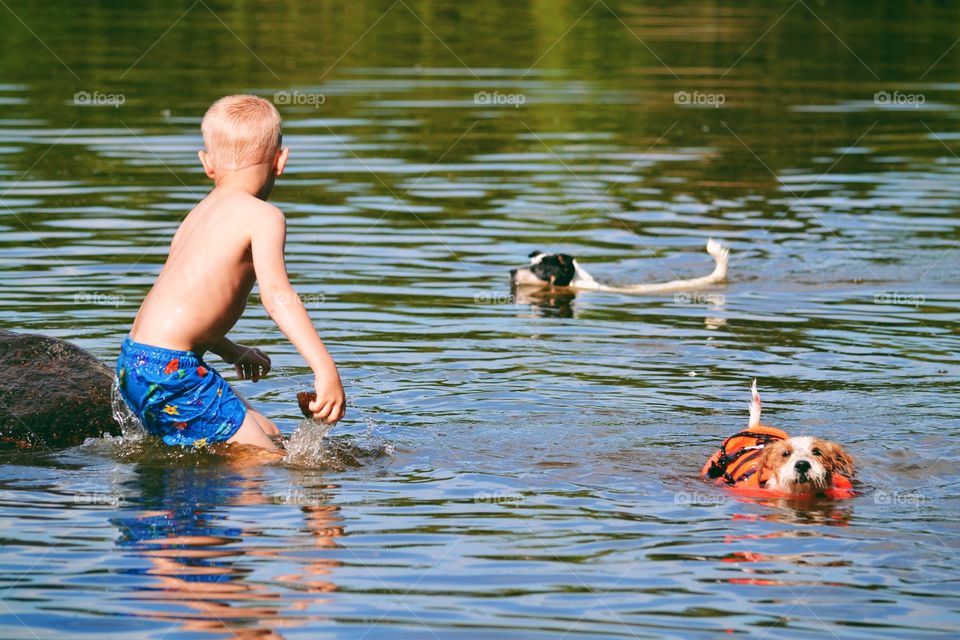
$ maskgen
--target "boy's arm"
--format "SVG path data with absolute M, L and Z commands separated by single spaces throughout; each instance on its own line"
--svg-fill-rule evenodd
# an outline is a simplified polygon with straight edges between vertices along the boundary
M 225 336 L 215 342 L 209 345 L 208 350 L 217 355 L 225 362 L 232 365 L 238 358 L 243 347 L 233 342 Z
M 254 267 L 263 304 L 278 326 L 300 353 L 314 372 L 317 398 L 310 406 L 315 418 L 331 423 L 338 421 L 343 415 L 345 408 L 345 398 L 336 365 L 316 331 L 300 299 L 289 282 L 285 267 L 284 252 L 286 232 L 285 219 L 281 211 L 275 207 L 262 203 L 254 213 L 255 222 L 251 231 L 251 243 Z
M 258 382 L 261 377 L 265 377 L 269 373 L 271 366 L 270 358 L 260 349 L 245 346 L 235 343 L 224 336 L 209 346 L 208 350 L 222 358 L 226 363 L 234 365 L 239 379 L 250 379 L 254 382 Z

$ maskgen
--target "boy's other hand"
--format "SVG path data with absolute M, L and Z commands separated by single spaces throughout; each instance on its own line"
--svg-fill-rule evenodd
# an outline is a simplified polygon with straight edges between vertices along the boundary
M 250 379 L 254 382 L 257 382 L 268 374 L 271 368 L 271 360 L 265 353 L 258 349 L 249 347 L 244 347 L 238 359 L 233 362 L 237 373 L 240 379 Z
M 319 376 L 315 378 L 316 399 L 309 403 L 309 409 L 312 413 L 314 419 L 331 425 L 336 423 L 344 416 L 346 408 L 346 400 L 344 391 L 338 374 L 334 373 L 333 375 Z

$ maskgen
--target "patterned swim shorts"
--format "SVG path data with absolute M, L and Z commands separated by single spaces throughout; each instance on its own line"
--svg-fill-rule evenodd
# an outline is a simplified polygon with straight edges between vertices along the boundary
M 172 350 L 135 342 L 128 338 L 123 343 L 116 367 L 118 388 L 122 397 L 150 434 L 161 437 L 166 444 L 202 446 L 228 440 L 237 432 L 246 416 L 247 409 L 245 404 L 216 370 L 209 368 L 197 354 L 191 351 Z

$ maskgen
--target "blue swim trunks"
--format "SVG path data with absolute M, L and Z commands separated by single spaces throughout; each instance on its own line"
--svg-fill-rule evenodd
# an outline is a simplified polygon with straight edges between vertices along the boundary
M 128 338 L 123 343 L 116 370 L 118 386 L 121 396 L 149 433 L 161 437 L 166 444 L 202 446 L 228 440 L 237 432 L 246 416 L 246 406 L 223 378 L 194 352 L 161 348 L 135 342 Z

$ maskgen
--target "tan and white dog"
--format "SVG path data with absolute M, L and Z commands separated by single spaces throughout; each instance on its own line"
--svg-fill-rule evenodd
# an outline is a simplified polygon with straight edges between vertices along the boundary
M 749 423 L 746 429 L 726 439 L 702 469 L 700 475 L 736 489 L 757 489 L 792 495 L 832 495 L 836 498 L 853 490 L 850 480 L 855 474 L 853 459 L 839 444 L 819 438 L 807 436 L 791 437 L 782 430 L 760 423 L 761 403 L 754 379 Z

